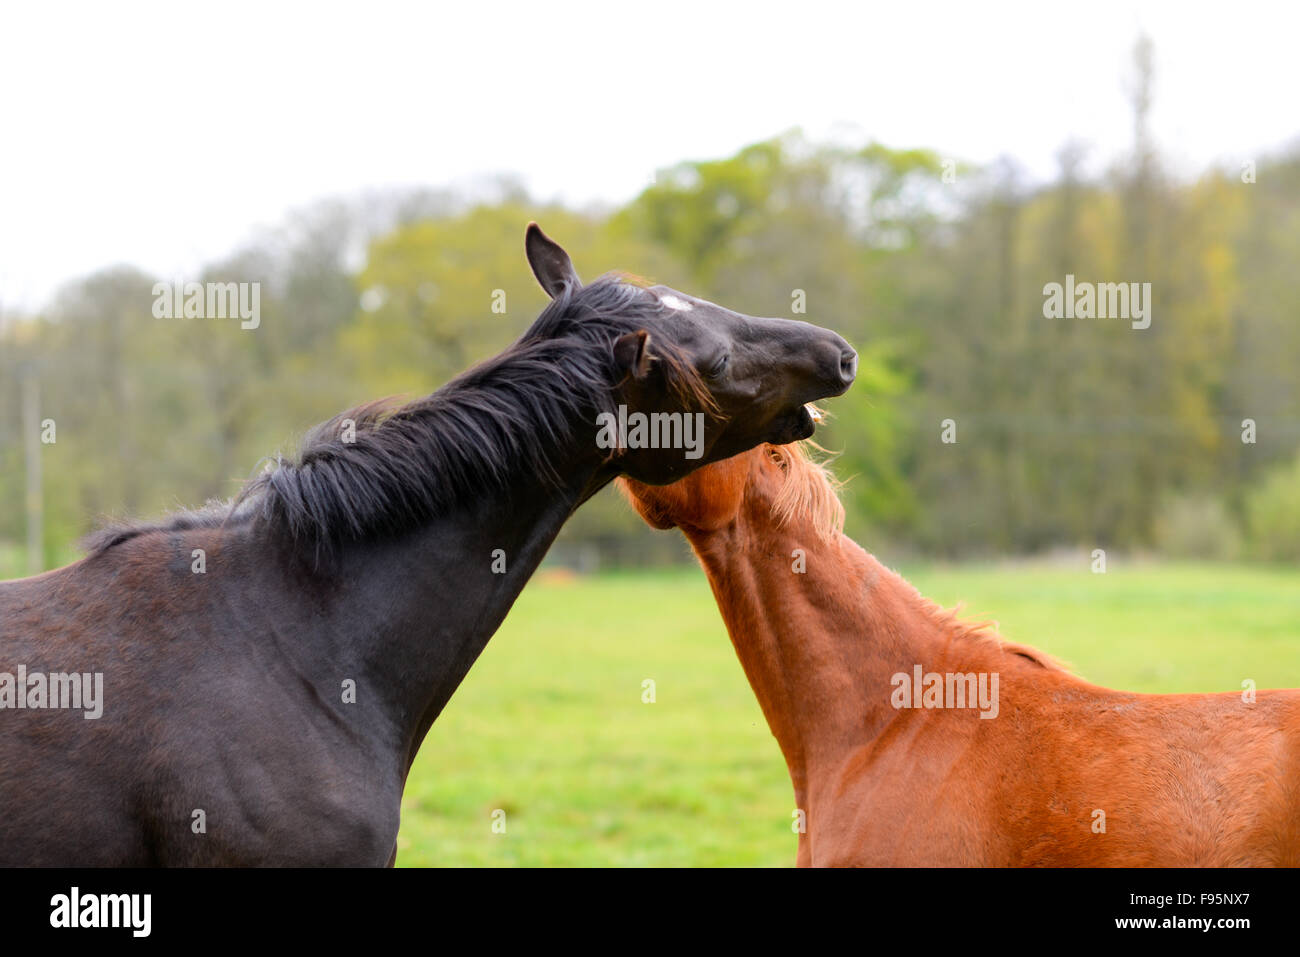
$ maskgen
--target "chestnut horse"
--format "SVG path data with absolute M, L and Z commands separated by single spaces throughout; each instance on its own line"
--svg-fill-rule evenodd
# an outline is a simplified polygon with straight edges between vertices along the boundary
M 1139 695 L 1090 685 L 1035 649 L 1004 641 L 988 627 L 964 622 L 931 602 L 842 533 L 843 512 L 829 476 L 799 445 L 767 446 L 710 466 L 668 487 L 623 480 L 624 490 L 648 524 L 682 528 L 706 572 L 738 656 L 787 763 L 805 826 L 798 843 L 798 865 L 1077 866 L 1197 866 L 1300 865 L 1300 690 L 1262 691 L 1250 702 L 1241 693 Z

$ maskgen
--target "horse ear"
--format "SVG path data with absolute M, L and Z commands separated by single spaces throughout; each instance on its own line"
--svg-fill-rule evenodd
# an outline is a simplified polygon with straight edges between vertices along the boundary
M 619 337 L 613 344 L 613 351 L 616 364 L 623 372 L 638 380 L 643 380 L 649 373 L 653 359 L 649 349 L 650 334 L 643 329 Z
M 527 257 L 534 274 L 544 291 L 554 300 L 567 284 L 574 292 L 581 288 L 582 284 L 565 250 L 544 234 L 536 222 L 530 222 L 527 228 L 525 244 Z

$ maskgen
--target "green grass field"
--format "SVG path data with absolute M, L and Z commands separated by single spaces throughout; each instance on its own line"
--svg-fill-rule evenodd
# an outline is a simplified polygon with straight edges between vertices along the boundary
M 796 843 L 790 828 L 793 797 L 782 759 L 741 671 L 701 571 L 693 569 L 560 581 L 542 575 L 531 583 L 426 740 L 406 788 L 398 866 L 726 866 L 792 866 Z M 940 566 L 899 569 L 925 594 L 949 606 L 964 601 L 969 617 L 996 620 L 1004 636 L 1050 651 L 1092 682 L 1140 692 L 1236 691 L 1248 677 L 1260 687 L 1300 687 L 1300 570 L 1242 566 L 1132 565 L 1112 560 L 1108 573 L 1046 565 Z M 642 704 L 642 680 L 656 681 L 656 703 Z M 505 833 L 493 833 L 492 814 L 504 810 Z

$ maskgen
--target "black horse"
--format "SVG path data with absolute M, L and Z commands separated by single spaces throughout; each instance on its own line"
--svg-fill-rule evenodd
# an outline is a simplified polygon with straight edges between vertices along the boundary
M 814 431 L 805 403 L 844 392 L 856 376 L 856 354 L 837 334 L 798 321 L 746 317 L 673 290 L 607 276 L 583 287 L 566 253 L 531 223 L 525 244 L 532 270 L 552 301 L 517 343 L 426 397 L 405 405 L 378 402 L 344 414 L 312 432 L 295 462 L 282 462 L 250 483 L 232 505 L 178 515 L 156 525 L 111 528 L 91 539 L 85 560 L 34 578 L 0 584 L 0 863 L 15 865 L 381 865 L 395 862 L 400 800 L 409 768 L 427 732 L 574 510 L 619 474 L 659 484 L 763 442 L 790 443 Z M 658 413 L 666 443 L 621 427 L 638 414 Z

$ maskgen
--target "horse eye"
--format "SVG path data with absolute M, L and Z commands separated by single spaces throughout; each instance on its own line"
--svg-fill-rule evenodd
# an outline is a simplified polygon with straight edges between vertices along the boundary
M 706 373 L 709 378 L 716 378 L 722 375 L 729 363 L 730 354 L 724 354 L 716 360 Z

